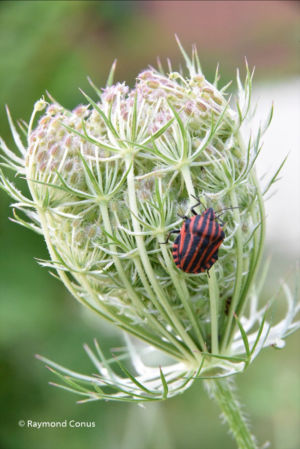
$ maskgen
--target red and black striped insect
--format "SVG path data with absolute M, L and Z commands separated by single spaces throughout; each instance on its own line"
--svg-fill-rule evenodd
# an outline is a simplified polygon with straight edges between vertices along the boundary
M 221 224 L 216 221 L 218 218 L 212 208 L 208 208 L 200 215 L 193 209 L 201 204 L 200 200 L 194 197 L 198 202 L 190 209 L 194 216 L 191 217 L 183 216 L 185 220 L 180 230 L 174 230 L 170 232 L 165 243 L 168 242 L 170 234 L 177 233 L 178 235 L 173 245 L 172 253 L 174 261 L 177 267 L 187 273 L 192 273 L 197 274 L 209 270 L 218 258 L 218 250 L 224 239 L 225 235 Z

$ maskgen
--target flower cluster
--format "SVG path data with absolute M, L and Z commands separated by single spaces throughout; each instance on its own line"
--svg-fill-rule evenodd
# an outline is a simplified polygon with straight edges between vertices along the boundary
M 26 198 L 2 172 L 0 184 L 17 202 L 13 205 L 29 218 L 30 223 L 15 215 L 19 222 L 44 236 L 51 259 L 40 264 L 56 270 L 61 280 L 77 300 L 114 325 L 148 344 L 140 354 L 127 336 L 128 350 L 136 371 L 134 376 L 121 364 L 124 376 L 117 374 L 112 367 L 118 360 L 106 360 L 96 342 L 95 351 L 85 348 L 101 376 L 87 376 L 76 373 L 43 358 L 54 369 L 63 374 L 69 390 L 79 392 L 86 400 L 111 399 L 144 401 L 164 398 L 181 392 L 197 377 L 222 377 L 244 370 L 264 346 L 281 344 L 281 339 L 298 327 L 293 319 L 298 310 L 289 290 L 285 287 L 288 309 L 286 317 L 272 328 L 267 319 L 268 306 L 259 307 L 260 281 L 257 274 L 262 255 L 265 227 L 263 197 L 254 172 L 254 164 L 261 148 L 260 141 L 263 129 L 259 129 L 255 138 L 249 138 L 247 144 L 243 142 L 241 128 L 250 108 L 252 76 L 247 67 L 244 87 L 238 77 L 238 95 L 234 108 L 225 88 L 218 89 L 218 73 L 211 84 L 203 77 L 196 51 L 191 59 L 184 53 L 188 71 L 187 75 L 170 70 L 169 74 L 150 68 L 138 75 L 135 86 L 131 89 L 123 83 L 111 84 L 101 91 L 96 88 L 97 102 L 83 93 L 88 103 L 69 111 L 50 98 L 50 104 L 43 99 L 36 103 L 29 125 L 24 129 L 26 144 L 22 141 L 10 117 L 11 130 L 21 154 L 17 156 L 1 141 L 4 165 L 25 176 L 30 190 L 31 198 Z M 211 268 L 210 273 L 192 274 L 178 270 L 173 261 L 170 245 L 162 245 L 170 231 L 181 226 L 180 214 L 188 215 L 194 197 L 200 198 L 202 203 L 217 210 L 227 209 L 222 217 L 226 237 L 219 251 L 219 261 Z M 147 351 L 163 351 L 166 356 L 163 368 L 145 365 L 144 356 Z

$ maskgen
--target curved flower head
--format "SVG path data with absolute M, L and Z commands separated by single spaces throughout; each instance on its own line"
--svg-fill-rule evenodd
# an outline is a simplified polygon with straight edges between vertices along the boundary
M 255 175 L 254 164 L 261 148 L 260 139 L 264 129 L 259 129 L 256 136 L 243 143 L 241 127 L 249 112 L 252 77 L 247 67 L 244 87 L 238 77 L 238 97 L 234 104 L 224 89 L 218 89 L 218 74 L 213 84 L 209 83 L 202 73 L 196 52 L 192 51 L 192 60 L 183 51 L 188 73 L 170 72 L 150 68 L 139 74 L 132 89 L 121 82 L 101 90 L 95 89 L 99 99 L 95 100 L 83 93 L 86 102 L 70 112 L 50 98 L 50 104 L 42 99 L 35 106 L 26 134 L 26 143 L 22 142 L 10 118 L 11 128 L 21 155 L 17 157 L 2 141 L 5 163 L 26 177 L 32 198 L 25 198 L 2 173 L 1 185 L 16 201 L 15 206 L 29 217 L 30 223 L 17 216 L 21 223 L 44 236 L 51 259 L 41 264 L 56 270 L 61 280 L 77 300 L 103 318 L 146 343 L 144 350 L 139 353 L 127 335 L 128 352 L 136 371 L 133 375 L 121 364 L 124 376 L 118 375 L 112 367 L 119 359 L 106 360 L 96 342 L 94 352 L 87 347 L 88 354 L 99 371 L 99 376 L 87 376 L 76 373 L 47 360 L 48 365 L 63 373 L 70 389 L 90 400 L 101 398 L 144 401 L 164 398 L 181 392 L 197 377 L 222 377 L 244 370 L 264 346 L 281 344 L 281 339 L 299 325 L 292 322 L 297 310 L 289 290 L 285 286 L 288 308 L 287 317 L 272 328 L 267 318 L 268 306 L 258 307 L 261 282 L 257 274 L 262 255 L 265 227 L 263 197 Z M 181 227 L 184 220 L 177 215 L 189 216 L 191 207 L 195 204 L 194 197 L 200 198 L 203 207 L 198 205 L 196 209 L 199 214 L 207 207 L 223 212 L 222 216 L 225 238 L 219 250 L 219 258 L 208 273 L 187 273 L 177 268 L 172 257 L 172 243 L 162 245 L 170 231 Z M 165 355 L 164 366 L 146 366 L 147 351 L 162 351 Z

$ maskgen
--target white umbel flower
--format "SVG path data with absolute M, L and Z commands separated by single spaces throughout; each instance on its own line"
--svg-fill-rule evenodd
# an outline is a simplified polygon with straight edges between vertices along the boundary
M 12 132 L 21 155 L 17 156 L 1 141 L 4 164 L 25 176 L 30 190 L 31 198 L 26 198 L 2 172 L 1 187 L 9 193 L 15 201 L 14 207 L 30 218 L 30 223 L 15 215 L 19 222 L 44 236 L 51 259 L 40 264 L 56 270 L 61 280 L 76 299 L 102 318 L 144 342 L 143 350 L 139 352 L 127 335 L 128 354 L 136 372 L 131 374 L 118 358 L 106 359 L 96 341 L 94 350 L 85 348 L 98 371 L 97 375 L 87 376 L 69 370 L 41 357 L 68 384 L 62 387 L 83 396 L 83 401 L 96 400 L 152 401 L 173 396 L 185 390 L 196 378 L 213 379 L 225 377 L 244 370 L 265 346 L 282 347 L 284 338 L 299 327 L 299 322 L 293 322 L 298 308 L 288 287 L 283 286 L 287 303 L 287 314 L 277 325 L 270 324 L 268 314 L 272 302 L 260 307 L 259 298 L 265 268 L 258 273 L 262 256 L 265 228 L 263 195 L 277 178 L 278 171 L 262 193 L 255 175 L 254 165 L 261 148 L 260 139 L 272 116 L 272 110 L 264 125 L 245 145 L 241 136 L 241 127 L 250 110 L 252 76 L 246 65 L 246 79 L 243 87 L 238 74 L 238 94 L 235 103 L 230 101 L 225 88 L 218 89 L 218 73 L 212 85 L 204 78 L 195 50 L 191 60 L 182 49 L 188 70 L 187 74 L 150 68 L 139 74 L 132 90 L 125 83 L 109 84 L 101 91 L 97 89 L 98 101 L 83 94 L 88 104 L 78 106 L 72 111 L 67 110 L 50 98 L 50 104 L 43 99 L 36 103 L 23 143 L 9 115 Z M 204 205 L 223 212 L 225 238 L 219 250 L 219 258 L 210 271 L 196 274 L 179 270 L 174 263 L 170 245 L 162 244 L 170 231 L 181 227 L 183 220 L 178 214 L 187 216 L 195 198 L 200 198 Z M 165 353 L 165 363 L 146 365 L 150 353 Z M 215 396 L 223 394 L 219 384 L 210 389 Z M 116 363 L 122 368 L 123 376 L 113 370 Z

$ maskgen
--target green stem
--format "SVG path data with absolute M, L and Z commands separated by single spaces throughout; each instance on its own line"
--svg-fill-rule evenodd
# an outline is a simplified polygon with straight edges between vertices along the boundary
M 221 345 L 221 352 L 225 352 L 233 323 L 233 317 L 239 302 L 242 285 L 243 265 L 243 243 L 241 225 L 239 212 L 238 210 L 239 204 L 238 204 L 236 192 L 233 189 L 230 194 L 231 203 L 233 208 L 235 208 L 233 211 L 234 220 L 238 225 L 235 238 L 236 242 L 236 267 L 235 282 L 233 296 L 229 311 L 228 319 L 227 322 Z
M 141 317 L 145 315 L 145 309 L 141 299 L 135 291 L 126 275 L 121 262 L 118 257 L 113 255 L 112 257 L 117 271 L 121 280 L 129 295 L 132 301 L 133 305 L 139 312 Z M 164 327 L 155 316 L 148 313 L 147 320 L 157 333 L 161 333 L 174 345 L 177 350 L 183 354 L 183 357 L 187 357 L 188 354 L 186 350 L 176 338 L 166 329 Z M 101 204 L 100 209 L 105 229 L 109 234 L 113 234 L 113 232 L 109 218 L 108 209 L 106 204 Z M 135 261 L 140 275 L 142 275 L 142 271 L 139 266 L 139 261 Z M 111 242 L 111 247 L 112 251 L 117 252 L 115 245 Z
M 171 326 L 178 334 L 188 349 L 186 352 L 187 359 L 192 361 L 196 358 L 195 355 L 199 353 L 199 349 L 195 343 L 186 331 L 179 318 L 174 311 L 165 294 L 162 290 L 153 271 L 145 246 L 143 236 L 140 235 L 141 229 L 138 220 L 134 217 L 138 217 L 138 210 L 135 190 L 134 171 L 133 164 L 130 169 L 130 165 L 132 162 L 132 157 L 130 153 L 126 159 L 126 169 L 129 170 L 127 178 L 128 193 L 129 205 L 132 212 L 132 220 L 133 228 L 136 234 L 136 241 L 143 267 L 156 296 L 157 297 L 156 304 L 157 309 L 162 313 L 164 317 Z
M 254 281 L 261 263 L 261 259 L 263 254 L 265 235 L 265 215 L 263 198 L 256 176 L 254 167 L 250 175 L 252 181 L 256 188 L 258 208 L 258 212 L 255 212 L 253 206 L 252 207 L 251 215 L 254 216 L 253 222 L 260 220 L 259 236 L 257 231 L 254 236 L 254 246 L 252 254 L 253 254 L 248 271 L 248 275 L 241 292 L 239 302 L 236 309 L 236 312 L 238 316 L 242 315 L 247 301 L 248 294 Z M 234 331 L 235 329 L 234 324 L 231 329 L 227 344 L 227 347 L 229 347 L 231 343 L 234 336 Z M 245 154 L 245 146 L 241 134 L 239 134 L 239 143 Z
M 191 308 L 189 302 L 189 294 L 186 286 L 184 282 L 181 285 L 179 275 L 175 271 L 172 264 L 169 256 L 168 251 L 163 245 L 162 247 L 162 252 L 168 271 L 173 282 L 178 295 L 185 309 L 192 324 L 198 339 L 200 346 L 203 351 L 207 351 L 206 344 L 202 335 L 199 323 L 197 321 L 195 312 Z M 165 235 L 161 234 L 161 239 L 163 239 Z
M 247 421 L 243 415 L 240 404 L 235 396 L 232 385 L 232 380 L 224 379 L 214 380 L 210 379 L 205 381 L 205 386 L 209 394 L 218 404 L 236 442 L 238 449 L 258 449 L 258 447 L 254 437 L 251 433 L 248 426 Z
M 219 294 L 219 290 L 214 267 L 212 267 L 210 271 L 210 276 L 208 280 L 209 288 L 210 307 L 211 325 L 211 350 L 213 354 L 218 354 L 219 350 L 218 337 L 218 312 Z
M 257 191 L 257 198 L 259 210 L 259 217 L 255 216 L 256 220 L 260 220 L 261 222 L 259 236 L 255 232 L 254 241 L 254 251 L 253 261 L 251 264 L 250 274 L 243 290 L 242 295 L 242 299 L 239 304 L 237 311 L 237 313 L 242 313 L 245 305 L 245 299 L 247 298 L 247 294 L 252 283 L 253 279 L 255 279 L 257 272 L 260 267 L 261 259 L 263 254 L 265 235 L 265 215 L 264 208 L 263 199 L 254 170 L 251 175 L 252 179 Z
M 90 293 L 90 298 L 94 300 L 94 303 L 102 306 L 102 310 L 92 304 L 80 295 L 79 295 L 69 278 L 63 270 L 56 269 L 61 280 L 73 296 L 82 304 L 103 318 L 114 324 L 116 324 L 121 328 L 151 345 L 160 349 L 169 355 L 173 356 L 177 360 L 182 361 L 182 357 L 178 351 L 170 344 L 161 340 L 160 338 L 144 329 L 133 326 L 127 318 L 120 316 L 118 322 L 116 322 L 115 315 L 103 304 L 99 303 L 98 299 L 90 288 L 89 284 L 83 274 L 79 275 L 75 275 L 75 279 L 80 278 L 81 285 L 85 285 L 86 291 Z M 44 210 L 39 210 L 39 215 L 43 233 L 51 259 L 55 261 L 57 257 L 52 244 L 48 229 L 48 222 L 43 211 Z M 51 219 L 49 215 L 48 220 Z
M 184 280 L 179 280 L 183 293 L 183 297 L 181 294 L 181 299 L 184 306 L 188 314 L 195 329 L 201 346 L 204 351 L 207 351 L 207 347 L 203 335 L 203 331 L 199 322 L 195 320 L 196 314 L 192 302 L 188 303 L 186 299 L 188 298 L 189 294 L 187 286 Z M 195 192 L 193 184 L 190 170 L 188 165 L 184 165 L 181 170 L 181 173 L 183 177 L 189 197 L 195 196 Z
M 158 347 L 169 355 L 173 348 L 171 345 L 167 344 L 159 339 L 154 340 L 153 334 L 149 334 L 145 329 L 134 328 L 127 319 L 123 317 L 119 317 L 119 323 L 116 323 L 115 316 L 104 304 L 99 303 L 99 300 L 90 288 L 89 283 L 88 283 L 84 274 L 79 275 L 77 274 L 73 276 L 80 282 L 80 284 L 85 286 L 86 290 L 89 294 L 92 300 L 93 298 L 94 304 L 102 305 L 102 310 L 92 304 L 79 294 L 73 286 L 66 273 L 62 270 L 57 269 L 57 272 L 65 286 L 75 298 L 82 304 L 87 307 L 92 311 L 96 313 L 101 317 L 109 321 L 114 324 L 118 324 L 123 329 L 152 345 Z M 43 233 L 51 259 L 56 261 L 56 255 L 51 240 L 48 229 L 48 222 L 43 212 L 40 209 L 39 214 Z M 181 361 L 183 359 L 177 354 L 172 352 L 172 356 Z

